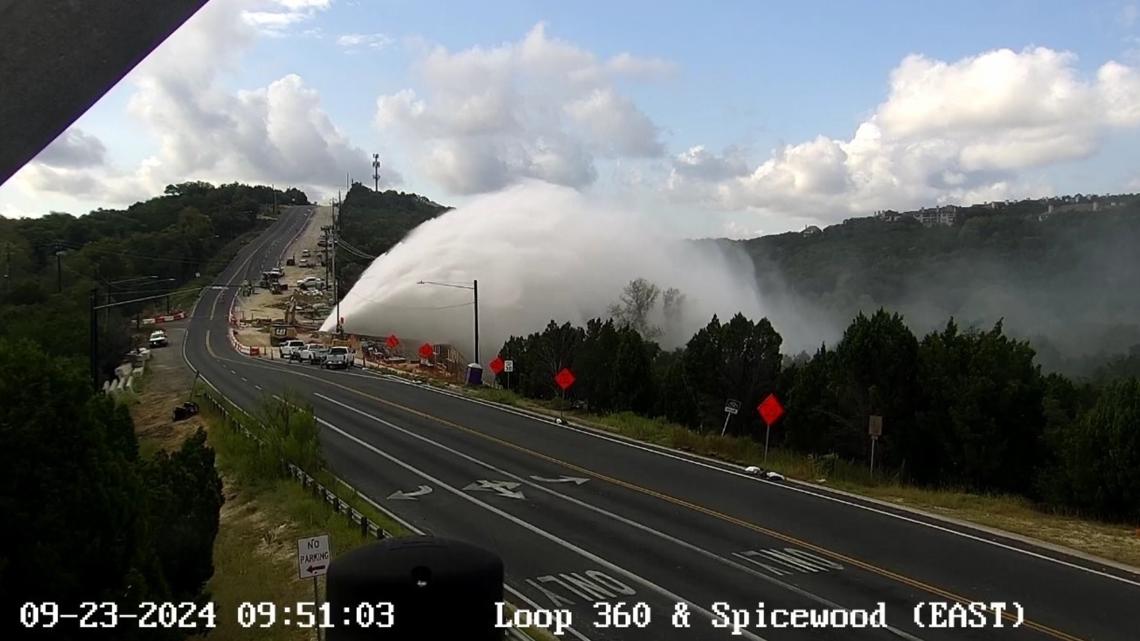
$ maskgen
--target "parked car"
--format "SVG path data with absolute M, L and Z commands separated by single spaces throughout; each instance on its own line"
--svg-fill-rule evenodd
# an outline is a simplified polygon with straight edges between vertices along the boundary
M 322 366 L 329 369 L 333 368 L 346 369 L 351 367 L 354 359 L 353 355 L 346 346 L 335 346 L 330 349 L 328 354 Z
M 308 276 L 301 279 L 296 282 L 297 287 L 304 289 L 307 288 L 320 288 L 323 286 L 323 282 L 321 278 L 314 276 Z
M 298 266 L 304 268 L 310 267 L 308 259 L 304 257 L 302 257 L 298 262 Z
M 162 347 L 168 345 L 168 340 L 164 330 L 157 330 L 152 332 L 149 338 L 148 343 L 150 348 Z
M 305 258 L 309 257 L 311 254 L 310 250 L 306 248 L 302 250 L 301 257 Z
M 313 364 L 320 364 L 324 362 L 328 355 L 329 351 L 328 347 L 319 343 L 309 343 L 299 350 L 299 356 L 300 360 Z
M 280 344 L 279 351 L 281 358 L 293 358 L 295 353 L 298 353 L 305 345 L 304 341 L 293 339 L 284 341 Z

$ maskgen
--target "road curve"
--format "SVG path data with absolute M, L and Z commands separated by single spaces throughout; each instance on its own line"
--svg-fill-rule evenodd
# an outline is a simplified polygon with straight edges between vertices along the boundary
M 199 375 L 239 405 L 253 410 L 265 394 L 291 390 L 310 401 L 319 420 L 325 459 L 338 475 L 421 531 L 470 541 L 502 555 L 513 600 L 524 606 L 571 610 L 575 628 L 562 636 L 580 639 L 900 639 L 929 641 L 959 639 L 1135 641 L 1139 638 L 1140 574 L 977 529 L 922 516 L 805 485 L 772 483 L 744 475 L 732 466 L 548 421 L 439 390 L 357 370 L 333 371 L 240 355 L 229 346 L 227 316 L 238 284 L 278 261 L 312 214 L 312 207 L 290 207 L 259 237 L 247 245 L 198 301 L 189 324 L 183 354 Z M 882 607 L 888 628 L 829 628 L 755 627 L 756 611 L 858 609 L 873 612 Z M 604 627 L 599 602 L 646 603 L 646 627 Z M 751 610 L 752 624 L 735 637 L 718 626 L 717 602 Z M 954 603 L 1005 603 L 1010 616 L 976 616 L 950 617 Z M 962 627 L 930 627 L 944 607 L 944 621 Z M 673 616 L 682 601 L 690 612 L 687 622 Z M 1013 628 L 1020 611 L 1025 622 Z

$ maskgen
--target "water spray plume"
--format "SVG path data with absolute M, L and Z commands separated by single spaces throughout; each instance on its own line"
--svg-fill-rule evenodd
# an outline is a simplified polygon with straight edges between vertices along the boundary
M 615 210 L 572 189 L 541 183 L 529 183 L 478 198 L 417 227 L 408 237 L 372 263 L 340 304 L 346 332 L 375 336 L 395 335 L 412 339 L 453 344 L 470 357 L 473 347 L 471 290 L 431 285 L 425 282 L 467 284 L 478 279 L 482 354 L 488 362 L 508 337 L 539 331 L 551 320 L 581 324 L 590 318 L 604 316 L 631 280 L 642 277 L 662 288 L 678 288 L 685 296 L 679 319 L 666 325 L 659 305 L 653 321 L 665 330 L 659 340 L 666 347 L 682 344 L 715 313 L 724 318 L 738 311 L 757 319 L 765 314 L 754 281 L 752 263 L 742 251 L 709 243 L 695 243 L 661 236 L 650 219 Z M 321 330 L 334 331 L 336 319 L 330 315 Z

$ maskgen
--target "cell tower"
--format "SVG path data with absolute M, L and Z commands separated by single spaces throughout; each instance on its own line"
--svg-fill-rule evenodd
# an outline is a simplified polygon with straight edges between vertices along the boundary
M 379 171 L 380 163 L 379 158 L 379 154 L 374 153 L 372 165 L 374 169 L 374 191 L 379 192 L 379 180 L 380 176 Z

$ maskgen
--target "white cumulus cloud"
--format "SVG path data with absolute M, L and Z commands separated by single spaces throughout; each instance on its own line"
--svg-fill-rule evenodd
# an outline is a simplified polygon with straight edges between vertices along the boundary
M 390 45 L 394 41 L 391 37 L 382 33 L 370 33 L 368 34 L 356 33 L 340 35 L 337 39 L 337 45 L 347 50 L 370 49 L 382 49 Z
M 419 160 L 425 174 L 452 192 L 467 194 L 491 191 L 530 177 L 572 187 L 582 187 L 596 180 L 595 158 L 659 157 L 664 153 L 660 128 L 614 85 L 617 77 L 644 78 L 666 74 L 672 66 L 658 59 L 640 59 L 626 52 L 605 61 L 576 45 L 547 36 L 545 25 L 538 24 L 520 41 L 489 48 L 477 47 L 455 52 L 439 47 L 431 48 L 416 65 L 422 90 L 408 89 L 378 97 L 376 125 L 414 139 L 423 151 Z
M 347 169 L 370 167 L 370 157 L 339 130 L 322 107 L 321 96 L 294 73 L 257 87 L 231 92 L 217 81 L 220 72 L 230 68 L 257 39 L 260 29 L 247 21 L 251 8 L 285 17 L 295 13 L 308 15 L 329 5 L 317 0 L 279 0 L 270 4 L 248 0 L 224 0 L 209 3 L 127 77 L 136 89 L 128 101 L 128 112 L 141 130 L 149 131 L 158 142 L 156 151 L 132 168 L 111 167 L 106 161 L 103 142 L 77 128 L 70 129 L 9 181 L 26 192 L 54 192 L 88 199 L 103 204 L 123 204 L 160 193 L 166 184 L 198 179 L 218 182 L 243 181 L 298 186 L 310 192 L 311 198 L 342 184 Z M 400 173 L 389 167 L 384 173 L 384 185 L 400 183 Z M 290 23 L 292 17 L 278 19 Z
M 877 209 L 917 206 L 940 202 L 973 202 L 1049 192 L 1048 186 L 1037 183 L 1026 170 L 1095 154 L 1115 129 L 1140 127 L 1140 76 L 1135 68 L 1113 61 L 1103 64 L 1092 78 L 1080 74 L 1073 54 L 1039 47 L 1018 51 L 999 49 L 949 63 L 914 54 L 905 58 L 890 74 L 888 96 L 847 140 L 824 137 L 778 148 L 770 157 L 742 173 L 738 161 L 728 169 L 730 157 L 711 154 L 698 146 L 673 158 L 668 190 L 678 201 L 699 200 L 711 206 L 754 210 L 785 216 L 807 216 L 824 223 Z
M 267 0 L 251 4 L 252 8 L 241 10 L 240 17 L 243 22 L 259 31 L 262 35 L 277 36 L 287 35 L 290 27 L 307 21 L 314 17 L 318 12 L 328 9 L 331 5 L 331 0 Z

